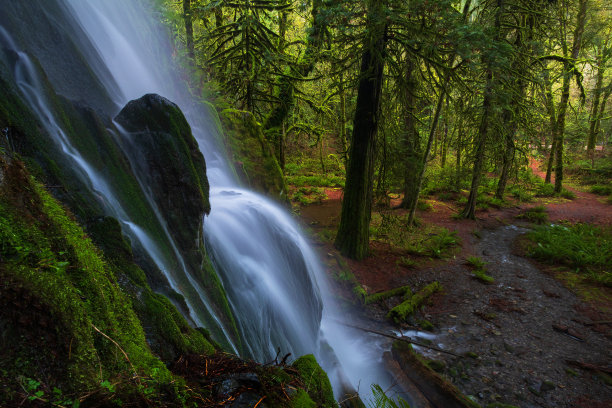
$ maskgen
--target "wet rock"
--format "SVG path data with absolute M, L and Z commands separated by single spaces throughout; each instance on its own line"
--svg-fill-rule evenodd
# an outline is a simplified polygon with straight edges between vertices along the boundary
M 133 146 L 134 161 L 138 164 L 136 172 L 152 190 L 152 194 L 161 212 L 167 218 L 167 225 L 171 226 L 172 233 L 178 242 L 178 246 L 190 252 L 197 249 L 197 239 L 201 230 L 203 215 L 210 211 L 208 196 L 209 189 L 204 158 L 192 133 L 188 123 L 177 105 L 158 95 L 148 94 L 139 99 L 131 101 L 122 109 L 115 119 L 129 134 L 130 142 Z

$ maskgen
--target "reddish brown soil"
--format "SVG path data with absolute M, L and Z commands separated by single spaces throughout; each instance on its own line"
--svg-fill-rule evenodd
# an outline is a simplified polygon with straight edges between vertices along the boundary
M 432 321 L 437 344 L 460 353 L 473 352 L 478 356 L 474 359 L 457 359 L 443 355 L 428 353 L 428 357 L 444 361 L 447 365 L 444 372 L 464 392 L 471 395 L 484 406 L 495 401 L 522 407 L 612 407 L 612 387 L 593 372 L 566 365 L 566 360 L 580 360 L 609 367 L 612 356 L 612 333 L 610 324 L 592 325 L 592 321 L 610 321 L 612 317 L 603 302 L 588 304 L 554 279 L 554 270 L 525 259 L 515 250 L 515 241 L 525 230 L 507 225 L 529 226 L 515 217 L 527 208 L 542 204 L 546 206 L 551 221 L 585 222 L 608 226 L 612 224 L 612 206 L 603 202 L 599 196 L 575 190 L 575 200 L 543 200 L 539 202 L 477 212 L 476 221 L 456 219 L 452 216 L 461 210 L 452 203 L 429 199 L 434 209 L 416 214 L 422 223 L 438 225 L 457 232 L 462 244 L 450 259 L 436 260 L 416 257 L 417 267 L 406 268 L 398 261 L 406 254 L 383 243 L 372 242 L 370 256 L 361 262 L 345 260 L 361 285 L 371 294 L 403 285 L 410 285 L 416 290 L 437 279 L 445 289 L 442 294 L 437 294 L 417 318 Z M 301 217 L 313 231 L 335 230 L 338 225 L 341 207 L 341 192 L 326 190 L 329 200 L 301 208 Z M 487 272 L 496 279 L 494 285 L 486 285 L 473 278 L 464 260 L 472 254 L 487 262 Z M 384 322 L 386 313 L 393 304 L 392 302 L 362 308 L 361 313 L 377 328 Z M 327 254 L 327 259 L 339 258 L 330 242 L 319 244 Z M 607 298 L 612 298 L 609 288 L 602 288 Z M 399 215 L 405 210 L 387 210 Z M 343 296 L 350 296 L 350 290 L 343 290 Z M 328 262 L 332 269 L 337 266 L 335 262 Z M 568 328 L 564 333 L 554 328 Z M 554 384 L 551 391 L 546 384 Z M 579 333 L 579 340 L 572 336 Z

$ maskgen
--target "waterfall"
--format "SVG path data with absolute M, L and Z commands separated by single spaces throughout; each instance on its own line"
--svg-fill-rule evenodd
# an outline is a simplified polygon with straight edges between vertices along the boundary
M 157 22 L 153 10 L 146 0 L 64 0 L 63 5 L 88 38 L 77 43 L 93 46 L 98 59 L 104 63 L 104 69 L 91 69 L 112 100 L 116 109 L 147 93 L 157 93 L 171 100 L 181 108 L 206 159 L 212 211 L 204 220 L 205 246 L 224 287 L 242 339 L 244 356 L 263 362 L 273 361 L 279 349 L 282 354 L 292 353 L 294 357 L 313 352 L 328 373 L 338 393 L 341 383 L 349 382 L 364 395 L 369 395 L 369 385 L 373 383 L 389 384 L 381 361 L 382 351 L 380 343 L 344 328 L 337 321 L 347 319 L 336 309 L 321 265 L 295 222 L 286 211 L 271 201 L 240 186 L 219 142 L 219 131 L 199 102 L 192 97 L 171 60 L 173 50 L 166 32 Z M 75 165 L 84 183 L 97 193 L 105 210 L 120 221 L 132 241 L 147 252 L 152 260 L 166 276 L 171 287 L 185 297 L 192 321 L 203 326 L 212 319 L 225 338 L 217 340 L 238 352 L 222 320 L 217 316 L 202 286 L 185 267 L 163 217 L 150 194 L 144 174 L 138 174 L 137 148 L 117 123 L 113 127 L 118 145 L 122 146 L 155 219 L 151 220 L 161 232 L 168 251 L 162 250 L 145 226 L 136 224 L 116 193 L 111 180 L 106 180 L 71 143 L 48 106 L 35 69 L 26 54 L 20 52 L 8 33 L 0 27 L 0 45 L 18 53 L 15 75 L 19 88 L 29 105 L 64 153 Z M 106 113 L 114 117 L 116 111 Z M 82 55 L 92 55 L 89 50 Z

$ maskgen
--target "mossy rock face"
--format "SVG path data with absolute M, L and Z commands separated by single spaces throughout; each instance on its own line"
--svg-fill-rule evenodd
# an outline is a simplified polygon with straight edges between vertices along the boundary
M 276 199 L 286 200 L 286 186 L 284 176 L 272 149 L 266 140 L 261 126 L 250 112 L 231 109 L 226 109 L 220 112 L 220 117 L 227 139 L 236 171 L 245 184 L 258 191 Z
M 295 360 L 292 366 L 297 369 L 303 382 L 308 394 L 315 403 L 317 407 L 321 407 L 336 408 L 338 405 L 334 398 L 331 384 L 327 375 L 319 365 L 313 355 L 306 355 Z M 303 406 L 308 406 L 306 402 Z
M 120 288 L 113 271 L 84 232 L 59 204 L 39 185 L 32 180 L 21 163 L 14 161 L 9 164 L 0 159 L 3 174 L 0 192 L 0 324 L 3 328 L 0 338 L 3 374 L 12 379 L 20 375 L 31 378 L 40 378 L 65 390 L 88 388 L 121 372 L 133 370 L 149 371 L 155 369 L 161 377 L 170 378 L 170 374 L 160 360 L 153 356 L 145 340 L 144 332 L 127 296 Z
M 202 332 L 191 327 L 175 305 L 167 297 L 153 292 L 147 283 L 145 273 L 135 264 L 130 246 L 123 235 L 118 221 L 111 217 L 103 217 L 88 225 L 88 232 L 92 234 L 94 241 L 103 252 L 117 278 L 122 288 L 130 297 L 133 307 L 143 326 L 146 340 L 154 354 L 168 364 L 183 354 L 209 354 L 215 351 L 209 338 Z M 173 293 L 173 298 L 184 314 L 188 314 L 188 309 L 183 298 L 178 293 Z
M 130 101 L 116 117 L 116 121 L 128 132 L 133 144 L 138 150 L 138 154 L 135 158 L 140 168 L 137 172 L 140 177 L 146 177 L 145 184 L 152 189 L 152 195 L 161 212 L 168 218 L 167 223 L 181 248 L 192 249 L 200 233 L 203 215 L 211 211 L 208 199 L 209 188 L 204 158 L 192 133 L 189 125 L 178 106 L 159 95 L 147 94 L 139 99 Z

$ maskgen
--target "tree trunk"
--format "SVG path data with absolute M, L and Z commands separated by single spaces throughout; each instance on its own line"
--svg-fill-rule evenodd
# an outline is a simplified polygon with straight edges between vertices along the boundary
M 593 99 L 590 117 L 590 126 L 587 144 L 587 153 L 589 157 L 594 158 L 594 153 L 597 135 L 596 131 L 599 120 L 599 107 L 601 98 L 603 81 L 605 71 L 605 67 L 602 63 L 602 57 L 601 55 L 597 57 L 598 63 L 598 69 L 595 87 L 593 91 Z
M 462 148 L 463 140 L 463 122 L 462 118 L 459 118 L 459 123 L 457 139 L 456 156 L 455 184 L 455 188 L 457 191 L 460 189 L 461 183 Z
M 483 112 L 481 122 L 477 136 L 477 144 L 470 191 L 467 204 L 461 214 L 462 218 L 475 219 L 475 209 L 478 190 L 481 181 L 485 155 L 485 148 L 489 129 L 489 121 L 492 114 L 492 105 L 491 101 L 492 97 L 493 79 L 492 71 L 489 68 L 487 75 L 487 82 L 484 94 L 483 103 Z
M 436 106 L 433 119 L 428 137 L 427 145 L 420 164 L 420 170 L 417 179 L 415 183 L 416 187 L 413 192 L 413 196 L 410 200 L 410 210 L 408 222 L 408 226 L 413 224 L 419 195 L 422 187 L 422 183 L 426 169 L 427 162 L 429 157 L 435 132 L 439 118 L 447 87 L 450 81 L 450 76 L 447 76 L 444 80 L 444 85 L 440 90 L 440 94 Z M 471 0 L 467 0 L 464 6 L 462 15 L 465 22 L 468 16 L 471 5 Z M 456 56 L 454 54 L 450 57 L 449 66 L 453 66 Z
M 546 183 L 551 183 L 551 178 L 555 155 L 557 136 L 557 122 L 554 101 L 552 93 L 552 86 L 549 75 L 549 70 L 546 68 L 543 73 L 544 77 L 545 95 L 546 108 L 549 116 L 551 140 L 551 147 L 548 159 L 545 180 Z M 545 148 L 549 148 L 547 144 Z
M 340 117 L 339 126 L 340 124 L 339 132 L 340 138 L 342 145 L 343 150 L 342 155 L 345 166 L 345 169 L 348 165 L 348 152 L 349 148 L 346 133 L 346 97 L 344 87 L 343 79 L 343 75 L 341 72 L 339 81 L 340 83 L 339 93 L 340 103 Z
M 403 198 L 399 207 L 408 209 L 412 208 L 412 201 L 416 199 L 418 184 L 418 175 L 420 172 L 421 161 L 420 148 L 420 139 L 416 127 L 414 112 L 415 98 L 417 83 L 413 74 L 414 64 L 412 60 L 408 57 L 406 62 L 406 66 L 404 82 L 405 91 L 403 100 L 404 110 L 404 128 L 402 140 L 402 145 L 404 152 Z
M 560 193 L 562 189 L 563 176 L 564 140 L 565 120 L 567 107 L 570 95 L 570 83 L 573 72 L 576 68 L 575 66 L 581 47 L 584 30 L 588 0 L 579 0 L 579 7 L 577 17 L 576 25 L 570 57 L 571 63 L 566 63 L 563 79 L 562 93 L 558 111 L 557 124 L 556 164 L 555 169 L 555 192 Z
M 483 104 L 483 111 L 476 142 L 476 150 L 472 175 L 472 180 L 468 200 L 464 209 L 461 214 L 462 218 L 475 219 L 475 209 L 479 186 L 481 181 L 484 164 L 485 154 L 485 148 L 487 141 L 489 130 L 489 123 L 492 118 L 493 113 L 492 96 L 494 85 L 494 77 L 493 73 L 492 62 L 489 56 L 489 61 L 487 61 L 487 78 L 484 91 Z M 497 0 L 497 10 L 495 16 L 495 42 L 498 42 L 501 36 L 501 17 L 504 7 L 504 0 Z
M 276 96 L 279 101 L 266 118 L 264 122 L 263 127 L 266 138 L 272 142 L 273 146 L 278 146 L 280 137 L 281 125 L 285 120 L 295 103 L 294 89 L 295 77 L 304 78 L 308 76 L 314 67 L 317 60 L 317 53 L 323 42 L 325 27 L 325 20 L 321 14 L 320 9 L 323 5 L 322 0 L 313 0 L 312 17 L 312 23 L 310 32 L 307 38 L 306 49 L 297 64 L 292 69 L 288 69 L 287 75 L 281 76 L 278 80 L 277 87 L 278 91 Z M 278 150 L 276 150 L 277 159 L 279 154 Z
M 185 27 L 187 51 L 190 62 L 192 64 L 195 60 L 194 44 L 193 23 L 191 9 L 191 0 L 183 0 L 183 18 Z
M 514 161 L 515 151 L 514 140 L 513 140 L 516 133 L 516 127 L 515 127 L 506 134 L 505 141 L 506 145 L 504 150 L 503 157 L 502 170 L 499 179 L 495 195 L 496 198 L 502 200 L 504 195 L 511 168 Z
M 442 108 L 445 95 L 445 89 L 449 82 L 447 77 L 444 88 L 440 89 L 440 94 L 436 106 L 428 138 L 427 145 L 420 164 L 420 170 L 416 184 L 415 194 L 411 201 L 410 214 L 409 212 L 408 226 L 413 224 L 415 215 L 421 188 L 422 188 L 422 183 L 426 169 L 427 163 L 434 139 L 435 133 Z
M 356 106 L 353 122 L 353 129 L 340 223 L 335 241 L 335 245 L 343 255 L 353 259 L 362 259 L 368 254 L 369 246 L 369 225 L 371 217 L 372 189 L 376 139 L 383 81 L 385 38 L 385 27 L 383 17 L 383 2 L 379 0 L 370 0 L 368 6 L 367 38 L 362 56 Z

